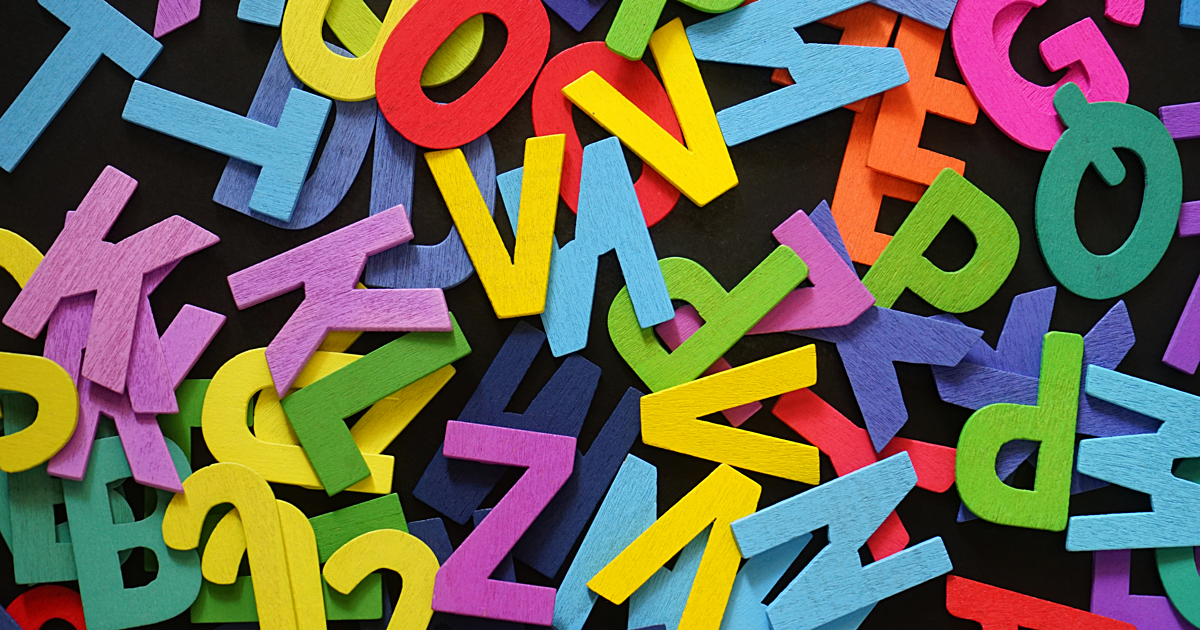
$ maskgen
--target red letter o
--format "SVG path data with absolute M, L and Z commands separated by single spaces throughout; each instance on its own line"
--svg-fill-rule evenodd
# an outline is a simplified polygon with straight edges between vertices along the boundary
M 550 30 L 547 14 L 540 0 L 421 0 L 400 20 L 382 51 L 377 68 L 376 89 L 379 107 L 390 124 L 402 135 L 415 144 L 432 149 L 447 149 L 461 146 L 480 137 L 494 127 L 515 104 L 537 76 L 548 50 Z M 500 18 L 508 30 L 507 45 L 494 66 L 463 96 L 451 103 L 435 103 L 427 98 L 420 84 L 421 74 L 432 55 L 457 27 L 471 17 L 482 12 Z

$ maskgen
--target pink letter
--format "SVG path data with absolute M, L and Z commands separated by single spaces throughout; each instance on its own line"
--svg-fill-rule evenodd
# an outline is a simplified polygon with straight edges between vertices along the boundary
M 87 342 L 88 352 L 83 362 L 83 375 L 89 380 L 118 393 L 125 392 L 144 275 L 218 242 L 217 236 L 178 216 L 173 216 L 115 244 L 103 240 L 136 187 L 137 181 L 110 166 L 104 169 L 31 278 L 4 317 L 3 323 L 29 337 L 35 338 L 48 323 L 57 305 L 65 298 L 95 292 L 95 308 Z
M 1120 62 L 1092 20 L 1086 18 L 1062 30 L 1043 41 L 1039 48 L 1044 62 L 1051 71 L 1069 68 L 1066 74 L 1052 86 L 1040 86 L 1021 77 L 1010 64 L 1010 50 L 1012 39 L 1021 22 L 1031 9 L 1042 6 L 1046 0 L 960 0 L 954 16 L 951 32 L 955 56 L 966 83 L 989 118 L 1010 138 L 1026 147 L 1040 151 L 1050 151 L 1064 130 L 1053 106 L 1053 94 L 1068 81 L 1078 84 L 1089 101 L 1125 101 L 1128 96 L 1128 78 Z M 1141 0 L 1107 0 L 1106 14 L 1110 19 L 1125 24 L 1140 22 Z
M 446 457 L 471 460 L 489 464 L 526 467 L 527 471 L 438 571 L 435 582 L 432 607 L 436 611 L 546 626 L 553 624 L 556 589 L 488 579 L 501 562 L 570 476 L 574 464 L 576 438 L 465 422 L 451 421 L 447 424 L 444 452 Z
M 368 257 L 410 240 L 413 234 L 404 206 L 396 206 L 382 213 L 369 217 L 229 276 L 228 281 L 238 308 L 244 309 L 302 287 L 306 298 L 267 347 L 266 357 L 279 397 L 285 396 L 295 379 L 329 332 L 347 330 L 370 331 L 451 331 L 452 327 L 442 289 L 355 289 Z

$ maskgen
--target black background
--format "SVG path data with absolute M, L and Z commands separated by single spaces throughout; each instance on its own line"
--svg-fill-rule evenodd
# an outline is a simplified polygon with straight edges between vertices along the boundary
M 220 236 L 220 244 L 185 259 L 152 296 L 160 330 L 186 302 L 223 313 L 230 318 L 190 376 L 209 379 L 224 362 L 246 349 L 266 346 L 302 298 L 298 291 L 240 313 L 234 308 L 225 276 L 367 216 L 371 177 L 370 154 L 345 200 L 328 218 L 312 228 L 295 232 L 276 229 L 211 202 L 211 196 L 228 158 L 120 120 L 133 78 L 103 58 L 12 174 L 0 172 L 0 227 L 18 232 L 44 252 L 105 165 L 114 165 L 141 183 L 109 237 L 116 241 L 174 214 L 181 215 Z M 730 289 L 776 246 L 771 230 L 800 207 L 810 212 L 821 200 L 832 198 L 853 114 L 841 109 L 729 149 L 741 184 L 702 209 L 682 197 L 672 214 L 650 230 L 659 256 L 692 257 Z M 1003 527 L 980 521 L 955 523 L 958 495 L 916 489 L 897 508 L 914 542 L 941 535 L 956 567 L 952 573 L 1085 610 L 1089 608 L 1091 555 L 1064 551 L 1065 534 Z M 1061 75 L 1048 72 L 1038 57 L 1037 43 L 1081 18 L 1092 16 L 1128 71 L 1131 103 L 1157 113 L 1159 106 L 1199 100 L 1200 32 L 1178 27 L 1178 2 L 1147 2 L 1141 27 L 1128 29 L 1105 20 L 1101 1 L 1052 0 L 1028 15 L 1014 39 L 1012 61 L 1022 76 L 1046 85 Z M 1010 212 L 1023 238 L 1016 267 L 999 292 L 984 307 L 960 317 L 995 344 L 1013 295 L 1054 284 L 1037 246 L 1033 223 L 1033 197 L 1046 155 L 1023 148 L 1006 137 L 982 113 L 973 127 L 929 116 L 920 146 L 966 160 L 966 177 Z M 163 37 L 164 50 L 141 80 L 240 114 L 246 113 L 278 35 L 278 29 L 237 21 L 235 0 L 206 0 L 199 20 Z M 438 516 L 410 492 L 443 438 L 445 421 L 456 417 L 516 321 L 497 320 L 476 276 L 445 294 L 474 351 L 455 364 L 458 373 L 386 452 L 396 456 L 395 485 L 409 521 Z M 1200 268 L 1196 244 L 1176 237 L 1156 270 L 1124 298 L 1139 340 L 1119 370 L 1195 393 L 1197 379 L 1162 365 L 1160 358 Z M 6 109 L 68 29 L 33 0 L 4 0 L 0 15 L 0 106 Z M 1137 218 L 1143 188 L 1141 165 L 1127 153 L 1128 178 L 1110 189 L 1089 169 L 1080 192 L 1076 220 L 1084 244 L 1097 253 L 1112 252 L 1125 240 Z M 612 254 L 602 258 L 586 357 L 603 368 L 600 386 L 579 440 L 585 449 L 629 385 L 646 389 L 615 351 L 606 333 L 606 309 L 624 283 Z M 953 446 L 969 411 L 939 401 L 927 366 L 896 365 L 911 419 L 898 435 Z M 863 628 L 977 628 L 945 613 L 944 580 L 939 578 L 883 601 Z M 777 88 L 769 82 L 770 69 L 701 62 L 700 68 L 716 111 Z M 711 472 L 715 464 L 637 443 L 631 452 L 658 466 L 660 513 Z M 415 242 L 429 244 L 443 239 L 452 224 L 424 160 L 417 160 Z M 529 91 L 491 133 L 499 173 L 521 166 L 524 139 L 533 135 Z M 834 346 L 818 342 L 819 394 L 861 426 L 861 417 Z M 1051 329 L 1085 333 L 1117 300 L 1085 300 L 1059 289 Z M 463 94 L 499 56 L 505 42 L 503 25 L 488 16 L 483 52 L 463 77 L 428 94 L 444 102 Z M 1071 497 L 1072 515 L 1149 509 L 1146 496 L 1112 487 Z M 551 55 L 584 41 L 603 40 L 619 2 L 614 0 L 578 35 L 551 11 Z M 779 334 L 743 338 L 726 356 L 736 366 L 810 342 L 795 335 Z M 313 516 L 370 498 L 353 492 L 336 496 L 275 484 L 276 494 Z M 945 269 L 958 268 L 973 252 L 973 239 L 963 227 L 951 225 L 936 241 L 928 256 Z M 560 363 L 545 347 L 508 409 L 521 412 Z M 1163 594 L 1150 551 L 1134 551 L 1133 592 Z M 1200 164 L 1200 141 L 1178 143 L 1185 174 L 1184 199 L 1200 198 L 1195 170 Z M 748 472 L 764 488 L 760 506 L 772 505 L 808 486 Z M 156 3 L 149 0 L 110 0 L 147 32 L 153 29 Z M 625 607 L 599 601 L 587 628 L 625 628 Z M 789 439 L 796 436 L 770 414 L 773 399 L 744 428 Z M 0 350 L 40 354 L 44 338 L 32 341 L 6 328 L 0 331 Z M 894 232 L 913 205 L 886 199 L 879 220 L 879 231 Z M 28 588 L 12 584 L 11 555 L 0 550 L 0 605 Z M 608 135 L 576 109 L 575 118 L 584 145 Z M 689 26 L 706 16 L 672 1 L 659 24 L 678 16 Z M 937 74 L 961 82 L 947 36 Z M 808 41 L 835 42 L 839 32 L 818 24 L 799 29 Z M 572 237 L 575 216 L 560 203 L 557 232 L 562 243 Z M 350 350 L 364 354 L 395 336 L 366 333 Z M 147 583 L 137 553 L 124 569 L 128 586 Z M 935 310 L 908 292 L 895 308 L 926 315 Z M 551 583 L 518 562 L 519 582 Z M 18 290 L 13 282 L 1 281 L 0 304 L 9 304 Z M 517 477 L 514 470 L 484 504 L 493 505 Z M 816 552 L 821 534 L 784 579 L 784 583 Z M 469 529 L 448 523 L 456 546 Z M 822 479 L 835 476 L 826 456 L 822 456 Z M 186 613 L 161 627 L 189 626 Z M 201 445 L 196 466 L 213 462 Z M 1025 466 L 1018 482 L 1032 483 L 1032 472 Z M 137 514 L 142 492 L 128 492 Z M 368 0 L 380 16 L 387 0 Z M 507 222 L 501 219 L 501 233 L 512 247 Z M 330 622 L 330 628 L 354 628 L 353 622 Z M 627 152 L 635 175 L 640 163 Z

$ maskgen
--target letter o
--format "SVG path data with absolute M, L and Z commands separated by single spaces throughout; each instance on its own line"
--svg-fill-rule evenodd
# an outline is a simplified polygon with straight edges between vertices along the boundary
M 548 16 L 540 0 L 423 0 L 415 5 L 392 32 L 381 54 L 376 74 L 376 91 L 379 106 L 389 123 L 402 135 L 415 144 L 432 149 L 455 148 L 477 139 L 497 124 L 512 108 L 536 78 L 548 51 L 550 32 Z M 434 103 L 423 92 L 420 81 L 425 66 L 444 41 L 463 22 L 479 13 L 491 14 L 501 20 L 508 30 L 507 45 L 494 66 L 464 95 L 451 103 Z

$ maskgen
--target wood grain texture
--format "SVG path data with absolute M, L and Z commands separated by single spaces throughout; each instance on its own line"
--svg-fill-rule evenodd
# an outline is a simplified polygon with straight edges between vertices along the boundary
M 1200 575 L 1197 575 L 1197 564 L 1194 547 L 1170 547 L 1155 549 L 1155 561 L 1160 579 L 1169 599 L 1169 604 L 1165 607 L 1189 629 L 1193 627 L 1189 622 L 1195 620 L 1200 621 Z M 1200 479 L 1200 468 L 1195 460 L 1183 460 L 1176 466 L 1174 472 L 1179 478 L 1194 482 Z M 1121 552 L 1094 552 L 1094 556 L 1103 553 L 1122 553 Z M 1125 619 L 1115 615 L 1108 615 L 1117 618 Z M 1161 616 L 1165 619 L 1169 619 L 1165 614 Z
M 84 478 L 100 416 L 112 418 L 119 433 L 135 481 L 143 485 L 176 493 L 182 491 L 181 482 L 154 413 L 140 413 L 133 405 L 136 384 L 150 373 L 159 373 L 159 382 L 154 385 L 167 391 L 172 412 L 178 409 L 173 391 L 187 371 L 198 359 L 224 321 L 224 316 L 187 305 L 174 320 L 166 337 L 170 353 L 165 351 L 154 325 L 147 295 L 173 267 L 168 266 L 148 275 L 143 285 L 139 319 L 136 331 L 127 393 L 120 394 L 96 385 L 81 374 L 80 365 L 90 333 L 89 328 L 94 318 L 94 299 L 89 295 L 77 296 L 61 302 L 48 326 L 46 356 L 65 368 L 73 378 L 79 392 L 79 424 L 67 445 L 51 459 L 48 471 L 51 475 L 77 481 Z M 147 360 L 147 355 L 158 360 Z
M 240 0 L 237 15 L 239 20 L 267 26 L 280 27 L 285 8 L 285 0 Z
M 863 284 L 875 296 L 878 307 L 891 308 L 904 290 L 908 289 L 939 310 L 955 313 L 971 311 L 982 305 L 997 292 L 1014 267 L 1019 249 L 1020 235 L 1010 215 L 998 204 L 967 180 L 950 169 L 944 169 L 926 191 L 863 279 Z M 956 218 L 974 235 L 975 249 L 970 260 L 960 268 L 952 272 L 943 271 L 923 256 L 924 252 L 952 218 Z
M 1066 544 L 1068 550 L 1097 550 L 1195 546 L 1200 543 L 1194 531 L 1184 526 L 1185 514 L 1191 513 L 1200 502 L 1200 494 L 1192 483 L 1182 483 L 1172 473 L 1174 460 L 1190 458 L 1192 453 L 1200 453 L 1200 435 L 1190 426 L 1196 410 L 1200 410 L 1200 399 L 1190 394 L 1096 366 L 1088 366 L 1086 388 L 1088 395 L 1146 415 L 1162 422 L 1156 433 L 1090 439 L 1080 443 L 1076 466 L 1081 473 L 1151 495 L 1152 511 L 1071 517 Z
M 786 67 L 798 83 L 726 108 L 716 114 L 727 145 L 734 146 L 905 83 L 908 79 L 900 51 L 856 46 L 832 46 L 805 43 L 795 29 L 860 4 L 859 0 L 762 0 L 690 26 L 687 33 L 696 59 L 769 68 Z
M 907 453 L 901 453 L 826 483 L 734 522 L 732 526 L 741 555 L 750 557 L 823 527 L 828 527 L 828 543 L 766 609 L 772 627 L 810 630 L 852 614 L 866 615 L 878 601 L 949 572 L 953 565 L 939 536 L 863 567 L 858 551 L 885 518 L 916 484 L 917 477 Z
M 892 239 L 892 235 L 876 232 L 876 227 L 882 202 L 885 197 L 913 203 L 920 201 L 926 187 L 876 171 L 866 165 L 883 96 L 874 96 L 861 101 L 863 109 L 855 114 L 832 201 L 832 211 L 854 262 L 873 265 Z
M 26 471 L 46 462 L 67 444 L 76 427 L 79 410 L 77 393 L 69 375 L 57 364 L 46 358 L 30 355 L 0 352 L 0 389 L 28 394 L 37 401 L 37 415 L 32 424 L 18 432 L 6 433 L 0 439 L 0 470 L 6 473 Z
M 652 391 L 661 391 L 693 380 L 702 374 L 752 328 L 756 323 L 805 279 L 808 272 L 806 265 L 789 247 L 780 245 L 728 293 L 714 277 L 699 264 L 686 258 L 668 258 L 658 261 L 671 298 L 692 304 L 705 324 L 676 349 L 668 353 L 661 345 L 652 328 L 640 328 L 627 288 L 618 293 L 609 308 L 608 319 L 609 334 L 619 354 Z
M 918 147 L 927 112 L 965 124 L 974 124 L 979 109 L 966 85 L 935 76 L 942 48 L 945 31 L 909 18 L 902 18 L 896 32 L 895 47 L 902 53 L 909 76 L 909 82 L 884 93 L 868 158 L 869 167 L 918 184 L 931 184 L 943 168 L 949 168 L 962 175 L 965 165 L 963 161 Z
M 195 551 L 181 551 L 168 548 L 162 537 L 162 523 L 173 493 L 158 490 L 155 511 L 145 518 L 132 523 L 114 524 L 108 485 L 133 477 L 119 436 L 96 441 L 84 481 L 64 481 L 63 488 L 68 524 L 70 528 L 81 595 L 91 630 L 118 630 L 166 621 L 185 611 L 195 599 L 200 587 L 200 561 Z M 122 580 L 120 551 L 137 547 L 152 551 L 157 561 L 157 572 L 149 584 L 125 589 Z M 191 471 L 182 450 L 171 442 L 170 455 L 178 476 L 186 479 Z
M 877 452 L 882 450 L 907 421 L 908 415 L 893 363 L 898 362 L 953 366 L 958 364 L 980 338 L 982 331 L 879 307 L 873 307 L 848 326 L 804 331 L 796 334 L 836 344 L 856 399 Z
M 70 29 L 0 117 L 0 168 L 11 173 L 102 57 L 107 57 L 123 70 L 136 78 L 143 74 L 161 51 L 162 45 L 104 0 L 39 0 L 39 4 Z
M 1182 173 L 1178 153 L 1171 135 L 1154 115 L 1135 106 L 1122 103 L 1088 103 L 1078 85 L 1066 84 L 1055 94 L 1054 105 L 1067 128 L 1048 157 L 1039 182 L 1034 216 L 1039 246 L 1049 268 L 1056 280 L 1072 293 L 1091 299 L 1108 299 L 1128 292 L 1142 282 L 1158 265 L 1175 233 L 1182 199 Z M 1108 186 L 1116 186 L 1125 179 L 1126 169 L 1115 151 L 1119 147 L 1136 154 L 1144 169 L 1144 191 L 1137 221 L 1128 237 L 1116 251 L 1100 256 L 1087 249 L 1079 238 L 1075 220 L 1075 205 L 1079 185 L 1086 170 L 1093 166 Z
M 214 202 L 278 228 L 296 230 L 310 227 L 323 220 L 341 203 L 362 166 L 376 125 L 377 108 L 373 102 L 357 102 L 337 101 L 334 123 L 312 176 L 304 181 L 290 219 L 283 221 L 251 210 L 249 205 L 261 172 L 261 166 L 233 157 L 229 159 L 213 194 Z M 300 89 L 304 85 L 289 69 L 281 43 L 277 42 L 245 118 L 274 127 L 278 125 L 292 89 Z M 331 45 L 332 54 L 349 55 L 346 51 Z
M 437 3 L 417 3 L 395 28 L 382 50 L 375 77 L 377 99 L 381 110 L 391 125 L 412 143 L 433 149 L 448 149 L 463 145 L 488 132 L 516 103 L 533 82 L 546 56 L 550 38 L 550 25 L 544 7 L 536 0 L 515 0 L 499 3 L 482 0 L 449 0 Z M 428 61 L 455 29 L 469 18 L 480 13 L 492 15 L 504 23 L 508 33 L 505 47 L 499 59 L 467 93 L 450 103 L 434 103 L 421 90 L 420 77 Z
M 560 194 L 570 210 L 577 212 L 580 192 L 583 148 L 573 118 L 573 103 L 562 93 L 564 88 L 589 72 L 594 72 L 682 146 L 684 137 L 667 93 L 646 63 L 626 59 L 608 50 L 602 42 L 586 42 L 563 51 L 547 62 L 534 85 L 532 105 L 532 116 L 535 132 L 540 135 L 565 134 L 566 140 Z M 640 175 L 634 185 L 647 227 L 653 226 L 671 212 L 680 198 L 680 192 L 652 167 L 643 162 Z M 553 10 L 556 4 L 596 5 L 597 0 L 551 0 L 547 3 Z
M 728 408 L 810 386 L 816 382 L 816 346 L 809 345 L 645 396 L 641 400 L 642 423 L 642 439 L 645 444 L 813 485 L 819 481 L 819 452 L 812 446 L 704 421 L 700 417 Z
M 640 587 L 630 595 L 627 628 L 656 626 L 665 630 L 677 630 L 710 536 L 708 527 L 694 538 L 679 552 L 672 569 L 661 567 Z
M 5 505 L 8 529 L 5 533 L 6 542 L 12 553 L 15 582 L 19 584 L 33 584 L 45 582 L 68 581 L 78 579 L 69 527 L 66 523 L 56 524 L 55 505 L 64 503 L 62 481 L 47 475 L 45 467 L 38 467 L 24 472 L 5 475 L 6 494 Z M 34 420 L 38 410 L 36 401 L 27 395 L 10 393 L 0 397 L 4 407 L 3 421 L 5 434 L 10 435 L 28 427 Z M 111 513 L 110 522 L 121 524 L 134 521 L 133 513 L 122 492 L 113 491 L 108 494 Z M 122 563 L 129 557 L 126 551 L 121 556 Z
M 316 92 L 338 101 L 364 101 L 375 97 L 376 70 L 383 49 L 396 26 L 415 4 L 415 0 L 404 0 L 390 4 L 383 20 L 375 30 L 375 37 L 369 48 L 356 50 L 353 57 L 342 56 L 330 51 L 323 38 L 322 31 L 332 0 L 298 0 L 289 3 L 284 12 L 281 27 L 281 41 L 290 67 L 297 77 Z
M 158 0 L 153 37 L 157 39 L 197 19 L 201 9 L 201 0 Z
M 553 626 L 557 630 L 581 630 L 599 596 L 587 587 L 587 582 L 609 563 L 655 522 L 657 515 L 657 472 L 654 466 L 633 455 L 627 455 L 622 464 L 595 516 L 556 593 Z
M 758 484 L 726 465 L 721 465 L 690 491 L 632 542 L 588 582 L 588 588 L 614 603 L 623 603 L 664 564 L 703 531 L 711 527 L 707 544 L 678 626 L 679 630 L 718 629 L 740 560 L 730 523 L 752 513 L 757 506 L 761 490 Z
M 90 380 L 115 392 L 125 391 L 144 276 L 218 242 L 218 237 L 181 217 L 175 215 L 114 244 L 103 240 L 121 213 L 137 185 L 137 181 L 109 165 L 102 172 L 56 239 L 46 256 L 4 316 L 3 323 L 32 339 L 47 325 L 60 300 L 92 291 L 96 293 L 92 327 L 88 335 L 88 352 L 83 361 L 83 375 Z
M 355 289 L 369 256 L 411 239 L 414 233 L 402 206 L 386 212 L 371 216 L 229 276 L 228 282 L 238 309 L 244 309 L 297 289 L 304 288 L 305 298 L 267 348 L 266 354 L 278 396 L 283 397 L 326 335 L 333 330 L 394 331 L 449 331 L 453 328 L 441 289 Z
M 728 150 L 681 20 L 676 19 L 661 27 L 649 38 L 651 50 L 687 145 L 686 147 L 661 126 L 644 113 L 598 74 L 591 71 L 562 88 L 562 94 L 608 131 L 620 138 L 625 145 L 698 206 L 704 206 L 738 184 L 738 180 Z M 622 0 L 622 8 L 637 3 L 641 0 Z M 697 0 L 705 3 L 725 0 Z M 614 28 L 621 18 L 619 12 Z
M 430 59 L 421 76 L 421 84 L 426 87 L 443 85 L 460 76 L 475 59 L 482 45 L 484 26 L 482 15 L 477 15 L 467 20 L 454 31 Z M 356 56 L 361 57 L 371 51 L 381 37 L 383 24 L 363 0 L 331 0 L 323 18 L 338 39 Z
M 544 310 L 564 149 L 565 137 L 561 134 L 526 139 L 524 167 L 501 175 L 498 181 L 506 206 L 516 204 L 523 210 L 513 232 L 518 235 L 511 258 L 492 218 L 492 213 L 476 186 L 471 172 L 460 149 L 429 153 L 426 158 L 439 188 L 444 191 L 447 206 L 497 316 L 501 319 L 539 314 Z
M 1021 628 L 1050 628 L 1070 630 L 1135 630 L 1135 626 L 1131 624 L 971 580 L 958 576 L 948 576 L 946 584 L 946 610 L 953 616 L 974 621 L 980 624 L 983 630 L 1017 630 Z
M 779 243 L 792 249 L 808 269 L 807 277 L 813 286 L 796 289 L 784 298 L 746 334 L 758 334 L 849 325 L 875 303 L 875 299 L 858 278 L 829 206 L 823 200 L 809 216 L 800 209 L 771 232 Z
M 237 576 L 238 567 L 247 548 L 244 530 L 238 511 L 232 509 L 219 521 L 209 537 L 204 549 L 203 566 L 206 575 L 220 580 L 221 584 L 206 581 L 192 612 L 192 623 L 242 621 L 257 621 L 252 576 Z M 397 496 L 392 494 L 308 519 L 315 541 L 315 562 L 325 562 L 345 543 L 363 534 L 379 529 L 395 529 L 406 531 L 407 526 Z M 309 597 L 309 605 L 320 599 L 325 603 L 321 619 L 339 620 L 354 619 L 377 619 L 381 614 L 381 578 L 378 574 L 361 578 L 353 589 L 344 594 L 332 589 L 327 583 L 318 580 L 322 597 Z M 310 581 L 315 573 L 306 567 L 304 577 Z M 282 517 L 285 503 L 279 502 Z M 297 522 L 293 527 L 303 533 Z
M 365 281 L 370 286 L 397 288 L 450 288 L 466 281 L 475 271 L 457 228 L 452 225 L 446 238 L 434 245 L 402 244 L 368 258 Z M 370 208 L 372 216 L 400 204 L 413 213 L 417 212 L 413 196 L 416 161 L 416 146 L 394 130 L 379 112 L 376 126 Z M 461 147 L 474 179 L 474 184 L 481 193 L 490 215 L 494 215 L 496 191 L 496 167 L 492 144 L 485 134 Z
M 397 494 L 393 493 L 373 499 L 309 519 L 315 533 L 318 554 L 322 562 L 327 562 L 334 552 L 352 540 L 362 535 L 378 529 L 389 529 L 407 532 L 407 522 Z
M 1038 374 L 1041 363 L 1041 338 L 1048 332 L 1055 287 L 1019 295 L 1015 298 L 996 350 L 980 341 L 956 367 L 932 367 L 940 397 L 947 402 L 972 409 L 1002 402 L 1036 406 L 1038 398 Z M 1086 379 L 1081 383 L 1075 432 L 1090 436 L 1107 437 L 1155 432 L 1159 423 L 1152 418 L 1086 395 Z M 1113 306 L 1084 337 L 1083 366 L 1094 365 L 1114 370 L 1137 341 L 1124 301 Z M 997 476 L 1008 481 L 1020 463 L 1028 460 L 1037 450 L 1035 442 L 1015 441 L 1001 446 L 996 463 Z M 1083 478 L 1075 471 L 1071 490 L 1072 494 L 1108 484 Z M 975 517 L 964 506 L 959 515 L 960 521 Z M 937 316 L 944 321 L 954 321 L 951 315 Z
M 1059 88 L 1071 82 L 1083 87 L 1089 101 L 1125 101 L 1129 91 L 1128 78 L 1119 60 L 1092 19 L 1085 18 L 1059 31 L 1041 42 L 1039 48 L 1045 66 L 1052 71 L 1067 70 L 1053 85 L 1044 86 L 1028 81 L 1013 68 L 1010 57 L 1013 36 L 1034 4 L 1023 0 L 961 0 L 953 18 L 952 45 L 958 66 L 976 101 L 992 122 L 1011 139 L 1028 148 L 1043 152 L 1051 150 L 1064 129 L 1056 114 L 1052 101 Z
M 331 104 L 328 99 L 296 89 L 290 91 L 277 125 L 273 127 L 136 80 L 122 114 L 122 119 L 175 138 L 263 167 L 248 205 L 250 209 L 283 222 L 290 221 L 324 126 Z
M 576 440 L 572 437 L 477 424 L 449 421 L 443 450 L 447 457 L 477 461 L 482 463 L 526 467 L 527 471 L 484 520 L 438 571 L 433 590 L 433 608 L 438 611 L 540 625 L 550 625 L 553 617 L 555 591 L 551 588 L 509 583 L 488 579 L 502 560 L 566 481 L 572 470 Z
M 699 314 L 694 306 L 687 304 L 676 309 L 674 318 L 655 327 L 654 331 L 670 351 L 674 351 L 704 325 L 705 321 Z M 731 426 L 738 427 L 762 408 L 761 402 L 755 401 L 721 411 Z M 706 376 L 730 369 L 732 365 L 722 357 L 713 362 L 700 376 Z
M 322 572 L 332 588 L 347 594 L 371 572 L 380 569 L 388 569 L 399 573 L 403 581 L 403 588 L 387 630 L 425 630 L 433 614 L 431 605 L 439 562 L 428 546 L 419 539 L 405 532 L 392 529 L 379 529 L 359 536 L 348 542 L 330 557 Z
M 903 451 L 907 452 L 917 474 L 917 486 L 938 493 L 946 492 L 954 484 L 955 448 L 903 438 L 893 438 L 881 452 L 876 453 L 867 431 L 858 427 L 810 390 L 802 389 L 783 394 L 771 412 L 794 431 L 829 457 L 838 475 L 843 476 Z M 874 559 L 881 559 L 902 551 L 909 543 L 909 536 L 897 514 L 893 510 L 867 541 Z
M 1139 628 L 1154 628 L 1164 630 L 1190 630 L 1194 627 L 1172 605 L 1172 601 L 1163 596 L 1141 595 L 1130 594 L 1131 550 L 1093 551 L 1093 576 L 1090 607 L 1092 613 L 1131 624 Z M 1186 548 L 1186 554 L 1193 555 L 1193 549 Z M 1164 588 L 1168 580 L 1164 575 Z M 1191 566 L 1195 567 L 1194 555 Z
M 615 250 L 623 273 L 640 327 L 647 328 L 671 319 L 674 313 L 650 235 L 643 219 L 618 138 L 611 138 L 588 145 L 584 150 L 579 209 L 574 240 L 560 248 L 556 242 L 552 250 L 546 309 L 540 316 L 554 356 L 559 357 L 586 347 L 598 267 L 598 257 Z M 519 223 L 514 208 L 506 205 L 511 224 Z
M 427 545 L 433 552 L 439 563 L 443 563 L 455 552 L 442 518 L 433 518 L 410 523 L 410 532 Z M 429 626 L 436 628 L 444 626 L 454 630 L 522 630 L 523 624 L 490 619 L 435 612 Z M 491 578 L 509 582 L 516 582 L 515 567 L 511 555 L 506 555 Z M 480 509 L 473 514 L 472 521 L 476 528 L 489 513 L 491 509 Z
M 648 43 L 653 46 L 653 31 L 666 4 L 665 0 L 621 0 L 621 4 L 605 38 L 606 45 L 611 51 L 631 60 L 640 60 Z M 682 4 L 707 13 L 723 13 L 739 6 L 739 0 L 679 0 Z
M 256 393 L 273 388 L 263 348 L 244 352 L 227 361 L 214 375 L 205 397 L 201 426 L 206 446 L 217 461 L 239 463 L 250 467 L 270 482 L 291 484 L 312 489 L 322 489 L 321 482 L 297 439 L 282 439 L 288 433 L 282 425 L 269 431 L 255 425 L 262 436 L 251 433 L 246 423 L 250 404 Z M 347 490 L 384 495 L 391 491 L 394 462 L 392 457 L 366 453 L 364 457 L 372 475 Z M 310 363 L 314 366 L 306 369 L 297 380 L 297 384 L 309 384 L 332 371 L 323 359 L 337 360 L 324 353 L 317 353 Z M 273 414 L 281 420 L 286 418 L 281 409 Z M 344 365 L 349 358 L 342 358 L 335 364 Z
M 261 627 L 265 630 L 298 630 L 288 568 L 288 561 L 279 511 L 272 490 L 265 480 L 250 468 L 237 463 L 218 463 L 200 469 L 184 482 L 184 493 L 175 496 L 167 508 L 162 525 L 163 538 L 168 547 L 178 550 L 194 549 L 199 545 L 201 529 L 205 516 L 214 507 L 223 503 L 232 503 L 246 526 L 247 553 L 257 592 L 256 602 Z
M 515 557 L 547 577 L 552 578 L 556 576 L 617 473 L 622 462 L 638 436 L 640 427 L 639 412 L 641 392 L 633 388 L 629 388 L 592 442 L 586 454 L 576 453 L 572 473 L 563 487 L 520 539 L 512 552 Z
M 7 272 L 16 282 L 18 286 L 23 289 L 37 267 L 43 259 L 42 253 L 34 246 L 18 234 L 8 230 L 0 229 L 0 268 Z
M 721 625 L 721 630 L 771 630 L 766 605 L 762 603 L 786 571 L 813 538 L 809 535 L 800 537 L 759 554 L 747 561 L 739 571 L 733 584 Z
M 21 629 L 40 629 L 48 620 L 63 620 L 77 630 L 86 630 L 82 601 L 78 593 L 68 588 L 57 585 L 43 585 L 21 594 L 8 605 L 7 613 Z
M 956 463 L 956 481 L 962 501 L 972 512 L 989 521 L 1006 525 L 1058 531 L 1066 529 L 1078 401 L 1084 346 L 1082 337 L 1068 333 L 1050 332 L 1044 337 L 1042 362 L 1036 406 L 1000 403 L 987 406 L 972 414 L 960 433 Z M 996 460 L 1000 447 L 1013 440 L 1038 441 L 1038 471 L 1033 490 L 1018 489 L 1004 483 L 996 474 Z
M 546 5 L 578 32 L 582 31 L 595 15 L 607 4 L 608 0 L 547 0 Z
M 299 440 L 330 497 L 369 476 L 371 472 L 343 420 L 469 353 L 471 348 L 455 322 L 451 333 L 412 333 L 393 341 L 282 400 L 282 405 Z

